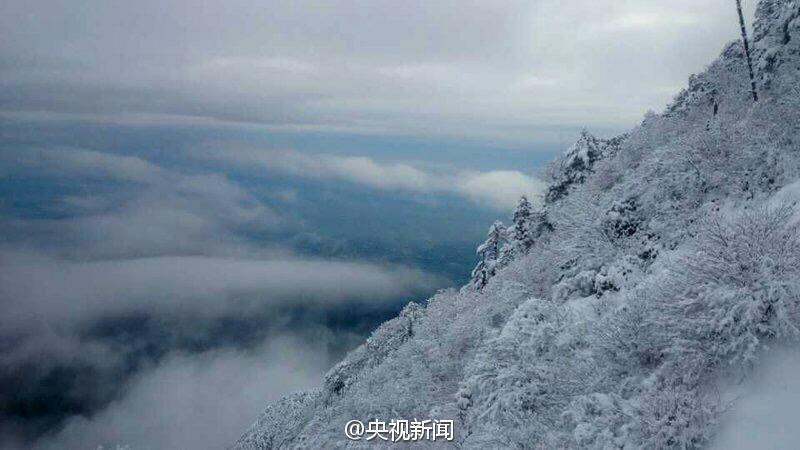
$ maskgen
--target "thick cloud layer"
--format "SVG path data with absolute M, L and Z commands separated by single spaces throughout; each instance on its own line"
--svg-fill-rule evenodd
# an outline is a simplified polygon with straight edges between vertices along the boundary
M 104 316 L 121 316 L 141 313 L 180 314 L 204 317 L 224 316 L 233 313 L 245 315 L 255 308 L 304 303 L 308 306 L 328 302 L 377 303 L 435 288 L 442 280 L 412 269 L 385 267 L 358 263 L 295 259 L 250 260 L 244 259 L 199 257 L 167 257 L 85 262 L 73 262 L 39 258 L 17 253 L 0 253 L 0 294 L 7 312 L 0 321 L 5 332 L 39 323 L 63 323 L 90 322 Z
M 13 0 L 5 3 L 0 25 L 0 98 L 3 114 L 18 117 L 80 118 L 127 123 L 225 123 L 254 124 L 272 129 L 457 136 L 517 142 L 553 140 L 559 129 L 583 127 L 622 129 L 638 121 L 645 109 L 660 109 L 685 81 L 686 74 L 699 71 L 726 41 L 738 38 L 734 4 L 726 0 L 684 0 L 665 2 L 601 0 L 562 1 L 546 0 L 485 2 L 425 1 L 277 1 L 265 3 L 240 0 L 198 5 L 187 0 L 103 1 Z M 749 11 L 755 2 L 744 2 Z
M 102 444 L 133 444 L 137 448 L 218 448 L 235 437 L 268 401 L 318 382 L 322 372 L 357 343 L 374 324 L 392 314 L 405 301 L 420 298 L 449 282 L 443 277 L 402 265 L 352 260 L 332 260 L 295 254 L 287 243 L 268 239 L 275 232 L 296 226 L 295 218 L 283 214 L 218 168 L 168 168 L 138 156 L 64 147 L 2 149 L 3 188 L 20 196 L 0 205 L 0 312 L 0 447 L 94 448 Z
M 218 449 L 227 447 L 238 438 L 241 430 L 254 420 L 264 407 L 265 403 L 277 400 L 284 393 L 310 388 L 318 383 L 321 376 L 332 362 L 329 352 L 321 342 L 306 342 L 294 337 L 279 337 L 271 340 L 267 345 L 248 351 L 220 350 L 198 355 L 175 355 L 168 358 L 157 367 L 143 372 L 131 380 L 123 396 L 112 403 L 100 413 L 90 418 L 78 417 L 71 418 L 57 435 L 44 439 L 36 445 L 36 449 L 95 448 L 103 444 L 106 448 L 157 449 Z
M 253 309 L 287 304 L 311 306 L 327 303 L 350 302 L 354 304 L 374 303 L 390 300 L 435 288 L 442 280 L 412 269 L 384 267 L 361 263 L 295 259 L 268 259 L 264 260 L 181 256 L 83 262 L 74 262 L 39 258 L 17 253 L 0 253 L 0 294 L 7 312 L 0 320 L 0 326 L 7 331 L 41 322 L 66 324 L 92 321 L 105 316 L 121 316 L 141 313 L 178 314 L 208 317 L 251 313 Z

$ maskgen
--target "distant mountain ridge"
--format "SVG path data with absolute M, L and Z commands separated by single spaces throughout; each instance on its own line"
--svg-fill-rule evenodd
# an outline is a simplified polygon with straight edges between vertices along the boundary
M 577 143 L 550 165 L 547 193 L 539 206 L 549 224 L 479 285 L 442 291 L 422 304 L 409 303 L 399 316 L 381 325 L 368 340 L 329 372 L 319 390 L 291 395 L 270 406 L 233 447 L 237 449 L 296 448 L 448 447 L 475 448 L 700 448 L 712 443 L 729 400 L 720 394 L 719 379 L 732 376 L 745 378 L 769 342 L 794 342 L 800 335 L 800 117 L 800 1 L 762 0 L 757 7 L 752 44 L 760 100 L 753 103 L 741 42 L 732 42 L 703 73 L 690 77 L 688 85 L 661 114 L 648 113 L 641 125 L 621 137 L 603 141 L 584 131 Z M 455 441 L 402 443 L 349 441 L 343 432 L 347 420 L 454 419 Z

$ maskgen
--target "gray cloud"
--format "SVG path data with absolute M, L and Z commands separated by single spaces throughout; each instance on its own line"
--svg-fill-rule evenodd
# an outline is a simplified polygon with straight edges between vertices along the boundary
M 693 72 L 700 71 L 726 41 L 737 38 L 735 10 L 727 0 L 654 2 L 576 1 L 565 3 L 554 0 L 482 2 L 375 1 L 367 2 L 278 1 L 267 4 L 239 0 L 201 6 L 182 0 L 127 2 L 14 1 L 6 5 L 0 24 L 0 98 L 5 116 L 72 117 L 129 123 L 247 123 L 280 130 L 314 130 L 456 136 L 518 142 L 553 139 L 558 127 L 626 127 L 638 120 L 647 108 L 661 108 Z
M 282 394 L 309 388 L 319 383 L 324 372 L 333 361 L 322 341 L 326 339 L 344 339 L 344 336 L 324 335 L 324 339 L 308 342 L 293 336 L 276 337 L 263 346 L 248 351 L 234 350 L 218 350 L 196 355 L 173 354 L 152 370 L 144 371 L 131 380 L 125 394 L 101 412 L 89 418 L 79 416 L 71 418 L 60 432 L 39 442 L 35 449 L 96 448 L 100 445 L 113 449 L 119 446 L 133 449 L 218 449 L 228 447 L 262 410 L 267 402 L 277 400 Z
M 45 148 L 37 147 L 0 151 L 0 160 L 8 173 L 43 180 L 58 178 L 69 179 L 69 185 L 80 186 L 88 180 L 100 181 L 94 188 L 58 196 L 48 207 L 67 216 L 62 218 L 17 221 L 11 220 L 0 221 L 0 227 L 7 235 L 36 241 L 35 245 L 42 246 L 48 239 L 74 257 L 85 259 L 100 258 L 140 257 L 181 254 L 233 253 L 243 250 L 243 244 L 233 231 L 238 228 L 271 229 L 285 225 L 280 215 L 254 198 L 238 185 L 219 173 L 186 174 L 166 169 L 139 157 L 71 148 Z M 101 183 L 127 183 L 122 186 Z
M 180 256 L 75 262 L 4 252 L 0 256 L 0 293 L 6 313 L 0 321 L 5 331 L 31 327 L 31 323 L 59 323 L 66 325 L 90 321 L 106 316 L 118 316 L 139 313 L 152 313 L 202 317 L 244 315 L 270 305 L 335 304 L 345 302 L 356 304 L 378 303 L 431 290 L 442 285 L 443 280 L 413 269 L 361 263 L 289 258 L 265 260 Z
M 34 147 L 23 149 L 7 150 L 0 152 L 0 160 L 5 163 L 0 173 L 8 175 L 25 171 L 32 175 L 43 176 L 56 176 L 95 177 L 116 179 L 133 182 L 149 183 L 156 183 L 164 180 L 169 174 L 158 166 L 135 156 L 120 155 L 100 152 L 77 148 L 53 148 Z
M 434 170 L 405 162 L 381 162 L 370 157 L 305 153 L 289 150 L 222 148 L 195 152 L 199 157 L 234 164 L 241 168 L 283 172 L 302 177 L 342 180 L 374 188 L 433 193 L 441 192 L 458 194 L 484 205 L 503 210 L 512 209 L 521 195 L 537 197 L 541 194 L 544 186 L 542 182 L 519 171 L 503 170 L 486 171 L 458 170 L 451 167 Z

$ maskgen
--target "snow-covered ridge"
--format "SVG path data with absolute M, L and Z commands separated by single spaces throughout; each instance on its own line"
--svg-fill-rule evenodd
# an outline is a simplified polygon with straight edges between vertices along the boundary
M 566 195 L 572 187 L 583 183 L 592 172 L 595 163 L 601 159 L 612 156 L 617 152 L 627 136 L 623 135 L 612 139 L 600 139 L 592 135 L 588 131 L 584 130 L 577 142 L 568 149 L 561 158 L 552 163 L 557 165 L 552 172 L 552 178 L 545 197 L 545 202 L 552 203 Z
M 648 114 L 641 125 L 619 139 L 600 140 L 587 133 L 551 166 L 550 191 L 536 207 L 522 200 L 508 228 L 495 226 L 481 249 L 482 260 L 470 285 L 441 292 L 421 304 L 410 303 L 398 317 L 381 325 L 366 342 L 331 370 L 319 390 L 290 396 L 268 408 L 234 446 L 239 449 L 288 448 L 353 448 L 403 445 L 383 442 L 347 441 L 343 424 L 352 419 L 454 419 L 456 444 L 464 448 L 699 448 L 712 443 L 730 405 L 719 393 L 721 379 L 747 379 L 769 342 L 795 346 L 800 320 L 800 148 L 800 1 L 763 0 L 757 10 L 753 46 L 760 101 L 754 103 L 740 43 L 730 43 L 704 73 L 692 77 L 688 86 L 662 114 Z M 416 442 L 415 447 L 450 447 L 453 443 Z

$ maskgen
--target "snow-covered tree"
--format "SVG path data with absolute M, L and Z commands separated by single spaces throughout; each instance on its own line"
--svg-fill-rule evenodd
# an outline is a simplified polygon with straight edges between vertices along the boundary
M 527 252 L 533 244 L 533 208 L 526 196 L 522 196 L 519 201 L 512 217 L 512 226 L 510 230 L 509 236 L 518 247 Z
M 471 283 L 476 289 L 480 290 L 488 283 L 489 279 L 495 275 L 502 248 L 507 242 L 507 231 L 505 226 L 499 221 L 495 221 L 491 226 L 488 232 L 486 241 L 477 248 L 477 253 L 480 259 L 471 276 Z
M 535 209 L 526 196 L 522 196 L 519 201 L 517 206 L 514 211 L 512 218 L 512 224 L 507 230 L 507 241 L 500 251 L 498 267 L 505 267 L 513 260 L 527 253 L 533 246 L 536 241 L 545 233 L 552 230 L 552 225 L 548 220 L 546 208 Z
M 507 230 L 507 235 L 506 242 L 499 251 L 498 262 L 499 267 L 503 267 L 507 265 L 519 255 L 524 254 L 531 248 L 534 242 L 533 229 L 533 208 L 526 196 L 522 196 L 519 201 L 513 213 L 511 226 Z
M 696 243 L 688 255 L 678 260 L 669 283 L 662 286 L 673 294 L 660 300 L 659 313 L 670 325 L 670 340 L 677 337 L 701 350 L 711 362 L 752 362 L 765 339 L 800 336 L 800 236 L 798 225 L 792 218 L 794 209 L 787 205 L 774 206 L 756 206 L 730 217 L 722 217 L 721 213 L 711 213 L 701 221 Z

